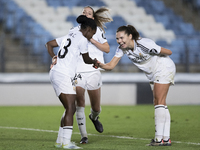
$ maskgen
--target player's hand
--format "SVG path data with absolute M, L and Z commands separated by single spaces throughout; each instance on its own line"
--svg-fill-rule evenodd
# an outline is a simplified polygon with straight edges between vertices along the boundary
M 96 70 L 99 66 L 99 62 L 100 63 L 96 58 L 94 59 L 95 63 L 94 62 L 93 66 Z
M 56 65 L 57 61 L 57 56 L 55 55 L 52 59 L 52 65 L 51 63 L 50 68 L 51 70 L 53 66 Z

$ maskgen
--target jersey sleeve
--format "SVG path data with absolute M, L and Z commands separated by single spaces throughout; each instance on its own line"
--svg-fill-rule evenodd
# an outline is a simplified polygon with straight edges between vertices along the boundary
M 149 39 L 146 40 L 146 45 L 147 45 L 149 50 L 148 53 L 151 54 L 159 54 L 161 51 L 161 46 L 157 45 L 153 40 Z
M 107 40 L 103 31 L 103 30 L 98 27 L 97 28 L 96 34 L 99 42 L 103 44 L 103 43 L 107 42 Z
M 121 57 L 125 54 L 123 52 L 119 47 L 119 45 L 116 50 L 115 57 Z

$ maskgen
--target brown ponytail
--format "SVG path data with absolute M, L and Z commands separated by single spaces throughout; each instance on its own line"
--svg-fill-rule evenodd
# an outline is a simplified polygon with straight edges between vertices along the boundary
M 132 39 L 136 41 L 137 43 L 137 39 L 138 41 L 140 36 L 139 33 L 135 28 L 135 27 L 131 25 L 126 25 L 128 26 L 120 26 L 117 30 L 117 32 L 124 31 L 129 37 L 130 33 L 132 35 Z

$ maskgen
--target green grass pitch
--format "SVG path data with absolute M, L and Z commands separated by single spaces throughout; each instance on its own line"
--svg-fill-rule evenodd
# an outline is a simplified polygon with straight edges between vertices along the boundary
M 86 123 L 89 140 L 89 144 L 82 145 L 78 144 L 81 138 L 78 129 L 74 116 L 74 128 L 72 137 L 72 141 L 76 142 L 78 146 L 79 146 L 86 150 L 149 150 L 154 149 L 187 150 L 200 149 L 200 105 L 194 106 L 168 106 L 171 114 L 171 134 L 172 146 L 166 147 L 150 147 L 146 146 L 154 136 L 154 109 L 153 105 L 139 105 L 135 106 L 102 106 L 102 112 L 100 115 L 100 120 L 104 127 L 104 133 L 98 133 L 89 119 L 90 107 L 86 106 L 85 112 L 87 117 Z M 10 107 L 0 106 L 0 150 L 54 150 L 54 143 L 56 139 L 61 116 L 64 110 L 62 106 L 16 106 Z

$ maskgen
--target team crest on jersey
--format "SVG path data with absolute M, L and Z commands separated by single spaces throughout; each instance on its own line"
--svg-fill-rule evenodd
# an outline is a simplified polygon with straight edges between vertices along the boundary
M 147 56 L 146 56 L 141 53 L 138 54 L 140 55 L 138 55 L 134 53 L 132 53 L 128 51 L 126 51 L 126 54 L 131 61 L 136 63 L 140 63 L 147 60 Z

